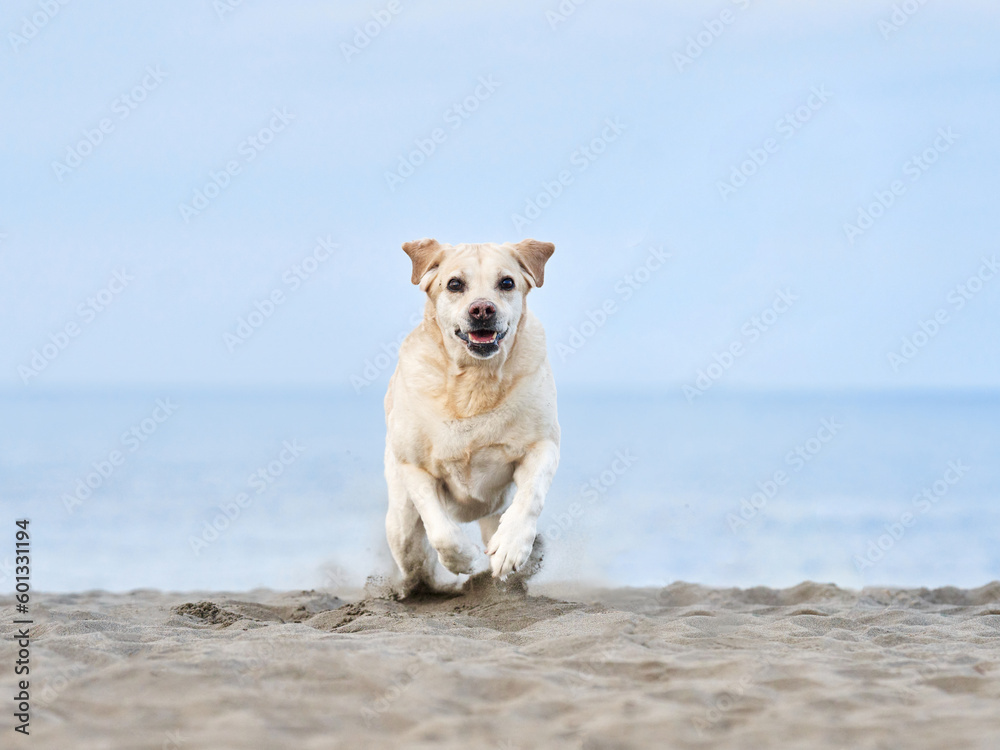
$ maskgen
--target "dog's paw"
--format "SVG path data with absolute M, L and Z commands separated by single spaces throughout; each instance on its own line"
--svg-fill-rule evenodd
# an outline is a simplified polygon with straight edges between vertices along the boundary
M 509 518 L 505 515 L 501 520 L 498 528 L 487 546 L 487 553 L 490 557 L 490 564 L 493 576 L 502 580 L 519 569 L 530 559 L 536 535 L 536 523 L 519 518 Z
M 443 540 L 432 540 L 432 545 L 435 549 L 442 564 L 446 569 L 455 574 L 475 575 L 489 569 L 489 561 L 480 549 L 459 534 L 454 537 Z

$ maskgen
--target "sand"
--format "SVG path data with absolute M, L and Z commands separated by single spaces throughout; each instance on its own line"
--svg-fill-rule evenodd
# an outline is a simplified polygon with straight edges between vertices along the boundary
M 32 649 L 32 715 L 30 740 L 12 732 L 12 599 L 1 599 L 2 746 L 78 750 L 117 748 L 475 748 L 493 750 L 545 748 L 1000 748 L 1000 581 L 978 589 L 847 591 L 828 584 L 805 583 L 790 589 L 712 589 L 680 582 L 663 589 L 590 589 L 571 585 L 534 587 L 528 596 L 499 591 L 488 583 L 455 598 L 397 602 L 380 592 L 194 593 L 133 592 L 35 595 L 37 619 Z

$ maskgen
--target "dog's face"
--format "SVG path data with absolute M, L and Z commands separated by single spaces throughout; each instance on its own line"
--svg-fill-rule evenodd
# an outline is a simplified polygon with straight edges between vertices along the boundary
M 534 286 L 542 286 L 545 263 L 554 251 L 554 245 L 531 240 L 513 244 L 463 244 L 452 246 L 426 239 L 402 245 L 413 262 L 412 281 L 426 291 L 434 307 L 436 321 L 449 352 L 454 360 L 489 360 L 510 346 L 524 310 L 526 293 Z

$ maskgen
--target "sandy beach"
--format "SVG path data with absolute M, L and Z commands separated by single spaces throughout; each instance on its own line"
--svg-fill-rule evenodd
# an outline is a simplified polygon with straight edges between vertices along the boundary
M 599 589 L 568 585 L 536 586 L 526 595 L 500 591 L 489 581 L 454 598 L 397 601 L 381 590 L 327 592 L 164 593 L 155 591 L 37 595 L 32 650 L 32 721 L 25 747 L 85 750 L 115 748 L 579 748 L 996 748 L 1000 740 L 1000 581 L 977 589 L 847 591 L 828 584 L 804 583 L 791 589 L 713 589 L 679 582 L 662 589 Z M 3 617 L 2 664 L 14 663 L 11 617 Z M 3 668 L 4 695 L 13 689 L 12 669 Z M 7 709 L 3 732 L 14 736 Z M 13 600 L 0 600 L 9 615 Z

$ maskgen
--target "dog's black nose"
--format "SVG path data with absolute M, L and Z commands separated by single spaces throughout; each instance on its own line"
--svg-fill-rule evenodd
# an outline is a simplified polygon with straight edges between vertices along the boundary
M 478 299 L 473 302 L 469 309 L 469 314 L 472 319 L 480 321 L 485 321 L 495 316 L 496 312 L 495 305 L 490 301 L 483 299 Z

